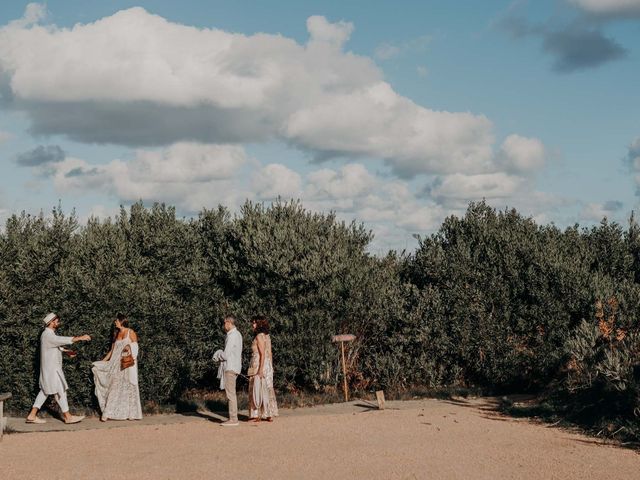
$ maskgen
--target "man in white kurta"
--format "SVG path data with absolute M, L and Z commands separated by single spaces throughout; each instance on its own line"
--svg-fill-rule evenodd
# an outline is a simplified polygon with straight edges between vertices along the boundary
M 45 328 L 40 337 L 40 370 L 39 381 L 40 391 L 29 414 L 26 419 L 27 423 L 45 423 L 44 419 L 38 418 L 37 414 L 49 395 L 54 395 L 57 402 L 63 414 L 65 423 L 76 423 L 82 420 L 85 416 L 74 416 L 69 413 L 66 391 L 68 387 L 62 368 L 62 352 L 69 352 L 62 347 L 80 341 L 87 341 L 91 339 L 89 335 L 85 335 L 73 337 L 57 336 L 54 331 L 60 326 L 60 320 L 54 313 L 50 313 L 43 318 Z
M 220 388 L 224 389 L 229 402 L 229 420 L 220 424 L 223 426 L 238 426 L 238 416 L 236 389 L 236 384 L 237 376 L 241 373 L 242 363 L 242 336 L 235 326 L 236 320 L 234 316 L 227 316 L 224 320 L 224 328 L 227 333 L 225 340 L 225 346 L 224 350 L 219 350 L 215 352 L 213 359 L 221 363 L 218 376 L 220 379 Z

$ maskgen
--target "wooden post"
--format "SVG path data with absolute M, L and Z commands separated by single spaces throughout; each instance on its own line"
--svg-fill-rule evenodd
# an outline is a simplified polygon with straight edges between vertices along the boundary
M 341 347 L 342 358 L 343 376 L 343 382 L 344 390 L 345 402 L 349 401 L 348 391 L 347 380 L 346 365 L 345 356 L 344 345 L 344 341 L 340 341 Z
M 353 341 L 356 338 L 355 335 L 347 334 L 333 336 L 332 341 L 333 343 L 340 342 L 341 348 L 341 359 L 343 374 L 343 386 L 344 392 L 345 402 L 349 401 L 346 364 L 345 355 L 345 350 L 344 343 Z
M 4 432 L 5 425 L 5 421 L 3 413 L 3 407 L 4 401 L 8 400 L 12 397 L 12 393 L 0 393 L 0 441 L 2 441 L 2 437 Z
M 384 410 L 385 408 L 385 402 L 384 391 L 380 390 L 375 392 L 379 410 Z

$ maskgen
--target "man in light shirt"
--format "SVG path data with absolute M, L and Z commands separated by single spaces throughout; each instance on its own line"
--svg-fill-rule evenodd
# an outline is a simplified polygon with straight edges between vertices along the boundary
M 49 395 L 54 395 L 63 415 L 64 422 L 68 424 L 80 422 L 85 416 L 77 416 L 69 414 L 69 409 L 66 392 L 68 387 L 62 368 L 62 353 L 72 356 L 73 352 L 63 348 L 63 346 L 82 341 L 90 341 L 91 337 L 87 335 L 68 337 L 55 335 L 55 332 L 61 324 L 59 317 L 54 313 L 49 313 L 43 318 L 44 330 L 40 338 L 40 370 L 39 381 L 40 391 L 29 414 L 26 419 L 27 423 L 41 424 L 47 422 L 36 415 Z
M 229 402 L 229 420 L 220 424 L 223 426 L 236 426 L 239 424 L 238 419 L 238 414 L 236 390 L 236 380 L 241 371 L 242 365 L 242 336 L 235 326 L 236 322 L 236 318 L 232 315 L 227 315 L 224 320 L 224 329 L 227 333 L 225 341 L 225 346 L 224 350 L 217 350 L 214 355 L 213 359 L 217 361 L 221 362 L 218 374 L 218 378 L 220 378 L 220 389 L 224 389 Z

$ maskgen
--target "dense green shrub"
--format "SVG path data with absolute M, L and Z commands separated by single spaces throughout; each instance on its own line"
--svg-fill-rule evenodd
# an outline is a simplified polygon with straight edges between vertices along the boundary
M 177 219 L 174 208 L 136 204 L 105 221 L 91 220 L 81 228 L 73 215 L 65 216 L 57 207 L 50 216 L 13 215 L 0 235 L 0 390 L 12 390 L 14 408 L 27 409 L 37 391 L 38 343 L 42 315 L 55 310 L 64 321 L 60 334 L 90 333 L 95 341 L 77 346 L 81 355 L 65 364 L 73 405 L 94 406 L 90 362 L 102 357 L 108 349 L 112 319 L 118 310 L 127 313 L 141 340 L 141 391 L 144 401 L 173 402 L 187 389 L 217 385 L 211 354 L 225 342 L 220 320 L 229 311 L 239 316 L 248 359 L 251 337 L 248 319 L 257 312 L 271 318 L 277 388 L 291 390 L 332 391 L 341 381 L 338 348 L 330 339 L 336 333 L 354 333 L 358 339 L 347 348 L 350 388 L 361 391 L 382 388 L 470 386 L 495 390 L 556 389 L 577 406 L 605 391 L 616 403 L 616 414 L 629 417 L 638 406 L 637 361 L 638 312 L 640 305 L 640 230 L 632 219 L 628 231 L 606 221 L 589 229 L 542 226 L 512 210 L 497 211 L 482 203 L 471 205 L 464 216 L 447 218 L 437 233 L 421 238 L 415 252 L 376 257 L 367 252 L 372 236 L 362 225 L 339 222 L 333 214 L 311 213 L 295 202 L 277 202 L 269 206 L 247 202 L 236 216 L 223 209 L 203 210 L 196 219 Z M 580 323 L 597 315 L 597 300 L 616 297 L 616 327 L 627 333 L 625 339 L 604 345 L 592 337 L 593 324 Z M 579 368 L 568 373 L 567 364 L 579 358 Z
M 596 304 L 595 321 L 583 320 L 566 342 L 566 350 L 569 360 L 566 366 L 566 371 L 557 389 L 553 391 L 553 400 L 560 405 L 565 417 L 591 428 L 603 429 L 614 428 L 624 431 L 625 437 L 640 440 L 640 429 L 635 421 L 629 421 L 640 413 L 640 330 L 636 324 L 625 322 L 617 297 L 611 297 L 605 302 L 598 300 Z
M 174 401 L 186 388 L 208 386 L 217 383 L 211 355 L 224 341 L 220 320 L 226 312 L 238 314 L 247 351 L 251 340 L 248 318 L 258 312 L 267 314 L 272 322 L 275 361 L 278 369 L 277 387 L 322 389 L 335 387 L 338 381 L 337 347 L 330 342 L 335 333 L 356 332 L 363 343 L 370 326 L 387 322 L 396 297 L 395 262 L 382 262 L 365 252 L 372 235 L 360 226 L 338 222 L 334 215 L 310 214 L 297 203 L 277 203 L 269 207 L 249 203 L 233 218 L 223 209 L 202 212 L 196 220 L 176 219 L 175 210 L 158 204 L 148 209 L 137 203 L 116 218 L 103 221 L 91 220 L 81 229 L 73 216 L 65 217 L 57 208 L 51 217 L 13 216 L 1 238 L 0 370 L 0 389 L 14 392 L 13 406 L 27 409 L 37 389 L 37 355 L 40 320 L 47 311 L 56 311 L 64 321 L 60 334 L 90 333 L 95 341 L 77 346 L 81 355 L 65 364 L 72 402 L 93 407 L 90 362 L 102 357 L 108 348 L 112 319 L 119 310 L 127 313 L 139 335 L 142 352 L 139 364 L 143 400 L 158 402 Z M 351 364 L 357 362 L 358 344 L 349 350 Z M 391 314 L 401 316 L 401 307 Z

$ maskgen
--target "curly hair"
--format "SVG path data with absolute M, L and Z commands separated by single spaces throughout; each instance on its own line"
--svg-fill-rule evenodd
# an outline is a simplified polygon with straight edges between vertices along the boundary
M 263 333 L 268 335 L 270 330 L 269 325 L 267 318 L 263 315 L 256 315 L 251 318 L 251 322 L 256 324 L 255 334 Z

